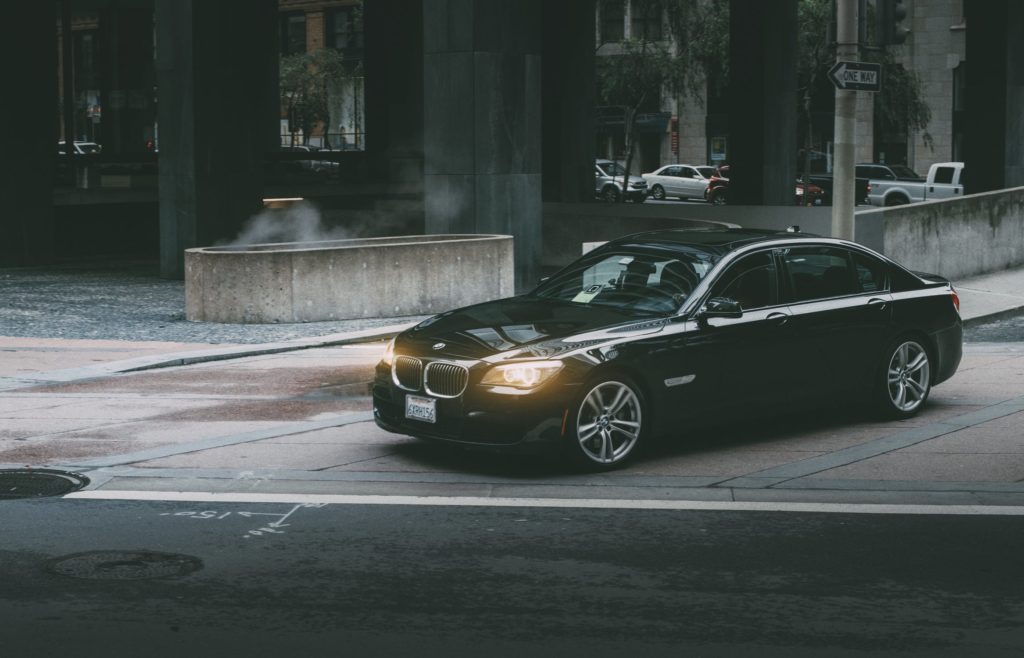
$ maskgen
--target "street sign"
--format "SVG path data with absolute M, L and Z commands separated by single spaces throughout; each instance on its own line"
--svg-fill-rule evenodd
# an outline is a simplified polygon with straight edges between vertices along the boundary
M 848 90 L 878 92 L 881 86 L 881 64 L 875 63 L 848 61 L 837 61 L 830 69 L 828 73 L 830 79 L 839 90 Z

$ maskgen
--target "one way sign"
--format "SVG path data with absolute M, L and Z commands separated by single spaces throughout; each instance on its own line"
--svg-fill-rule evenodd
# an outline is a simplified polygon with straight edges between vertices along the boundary
M 876 92 L 880 91 L 881 81 L 881 64 L 849 61 L 838 61 L 829 69 L 829 77 L 838 89 Z

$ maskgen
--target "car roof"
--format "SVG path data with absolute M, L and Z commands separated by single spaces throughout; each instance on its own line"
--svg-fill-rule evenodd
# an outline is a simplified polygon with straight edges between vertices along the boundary
M 740 247 L 759 242 L 765 242 L 782 239 L 809 239 L 822 238 L 818 235 L 802 232 L 741 228 L 681 228 L 679 229 L 661 229 L 633 234 L 621 237 L 608 243 L 609 245 L 638 246 L 646 245 L 667 248 L 675 246 L 686 246 L 697 247 L 705 251 L 724 254 Z

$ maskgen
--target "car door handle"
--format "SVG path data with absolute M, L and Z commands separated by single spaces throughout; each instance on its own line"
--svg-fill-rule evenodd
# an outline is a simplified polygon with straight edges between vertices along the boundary
M 766 320 L 772 324 L 776 326 L 781 326 L 785 324 L 789 319 L 789 315 L 785 313 L 779 312 L 773 312 L 766 316 Z
M 867 304 L 869 307 L 880 311 L 885 309 L 887 305 L 887 301 L 885 299 L 877 298 L 871 298 Z

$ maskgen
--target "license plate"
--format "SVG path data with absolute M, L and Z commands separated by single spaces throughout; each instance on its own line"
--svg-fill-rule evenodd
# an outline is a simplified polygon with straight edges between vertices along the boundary
M 431 423 L 436 423 L 436 400 L 432 398 L 428 398 L 417 396 L 407 395 L 405 405 L 405 418 L 410 419 Z

